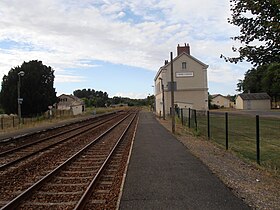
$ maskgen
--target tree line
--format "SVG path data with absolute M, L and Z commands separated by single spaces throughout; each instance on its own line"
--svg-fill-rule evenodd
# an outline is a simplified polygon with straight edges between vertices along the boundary
M 244 80 L 240 80 L 237 84 L 237 91 L 250 93 L 258 93 L 265 92 L 269 94 L 271 98 L 274 102 L 280 101 L 280 63 L 273 63 L 269 65 L 262 65 L 256 68 L 253 68 L 247 71 L 245 74 Z
M 73 95 L 81 99 L 85 102 L 86 107 L 107 107 L 113 105 L 127 104 L 129 106 L 145 106 L 152 105 L 154 102 L 154 96 L 148 96 L 147 98 L 143 99 L 133 99 L 126 97 L 115 96 L 111 98 L 109 98 L 107 92 L 99 91 L 97 91 L 93 89 L 81 89 L 83 90 L 78 89 L 73 92 Z

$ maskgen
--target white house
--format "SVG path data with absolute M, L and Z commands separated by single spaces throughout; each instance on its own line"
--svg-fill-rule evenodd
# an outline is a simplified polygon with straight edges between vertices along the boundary
M 82 114 L 85 110 L 85 106 L 84 101 L 73 95 L 69 95 L 63 94 L 58 97 L 59 98 L 59 102 L 57 104 L 57 110 L 72 110 L 74 116 L 75 115 Z

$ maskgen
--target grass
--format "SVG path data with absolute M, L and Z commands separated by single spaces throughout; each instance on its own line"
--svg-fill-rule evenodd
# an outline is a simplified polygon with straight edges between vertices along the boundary
M 233 115 L 229 114 L 228 119 L 228 129 L 229 149 L 230 149 L 239 154 L 244 158 L 256 162 L 256 121 L 255 117 L 248 116 L 244 115 Z M 275 170 L 278 172 L 280 171 L 280 119 L 272 118 L 260 118 L 260 157 L 261 165 L 267 168 Z M 225 114 L 216 114 L 210 113 L 210 133 L 211 139 L 221 145 L 225 148 L 226 143 Z M 207 117 L 204 115 L 197 115 L 197 121 L 198 129 L 196 132 L 195 129 L 194 118 L 191 119 L 191 127 L 196 136 L 198 134 L 207 137 Z
M 75 118 L 81 116 L 81 115 L 77 115 L 75 116 L 68 111 L 61 111 L 51 118 L 47 118 L 49 117 L 43 115 L 32 118 L 25 118 L 23 119 L 23 123 L 19 126 L 19 121 L 17 117 L 9 117 L 3 118 L 1 119 L 0 128 L 0 133 L 10 132 L 16 130 L 26 128 L 33 127 L 41 125 L 49 124 L 61 121 L 72 118 Z M 85 112 L 82 115 L 92 115 L 94 110 L 96 114 L 101 114 L 107 112 L 115 111 L 119 109 L 115 108 L 87 108 Z

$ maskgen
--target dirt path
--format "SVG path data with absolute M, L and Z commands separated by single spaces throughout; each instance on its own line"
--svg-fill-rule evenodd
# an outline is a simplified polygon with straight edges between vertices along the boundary
M 190 150 L 192 154 L 199 158 L 202 162 L 208 166 L 212 172 L 222 180 L 234 193 L 234 194 L 242 199 L 254 209 L 280 209 L 280 177 L 272 174 L 255 164 L 246 162 L 237 157 L 237 155 L 230 151 L 226 151 L 214 143 L 203 139 L 195 137 L 180 125 L 176 125 L 176 138 L 180 141 Z M 171 131 L 171 122 L 168 120 L 159 120 L 160 123 L 170 131 Z

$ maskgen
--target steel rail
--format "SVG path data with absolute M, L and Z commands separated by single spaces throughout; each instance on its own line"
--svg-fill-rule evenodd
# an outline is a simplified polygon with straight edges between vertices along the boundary
M 4 170 L 9 167 L 18 163 L 39 153 L 49 149 L 68 140 L 77 136 L 81 134 L 84 134 L 85 132 L 83 129 L 82 131 L 81 131 L 63 139 L 59 140 L 59 141 L 49 145 L 36 151 L 26 155 L 14 160 L 7 163 L 1 165 L 0 167 L 0 171 Z M 106 121 L 101 122 L 96 125 L 95 125 L 89 129 L 93 129 L 98 127 L 108 122 L 118 116 L 114 116 Z M 90 132 L 89 131 L 88 128 L 86 132 Z
M 90 122 L 84 125 L 81 125 L 77 127 L 69 129 L 69 130 L 59 132 L 59 133 L 49 136 L 46 137 L 30 143 L 25 144 L 21 146 L 14 148 L 1 152 L 0 153 L 0 157 L 8 154 L 11 153 L 15 152 L 21 149 L 23 149 L 27 147 L 32 146 L 34 145 L 50 139 L 53 138 L 63 135 L 72 131 L 78 130 L 79 129 L 90 125 L 95 122 Z M 113 119 L 118 116 L 113 116 L 112 118 L 106 119 L 109 120 Z M 76 122 L 79 123 L 81 122 Z
M 81 153 L 85 151 L 91 146 L 97 142 L 100 139 L 106 135 L 117 126 L 132 114 L 129 114 L 109 128 L 104 132 L 97 137 L 88 144 L 73 155 L 64 162 L 57 167 L 45 176 L 39 180 L 31 186 L 5 205 L 0 209 L 1 210 L 12 210 L 16 208 L 22 201 L 32 194 L 32 192 L 38 189 L 45 183 L 48 181 L 61 170 L 69 163 L 77 158 Z
M 115 114 L 121 112 L 119 109 L 118 111 L 106 113 L 95 117 L 91 117 L 87 118 L 72 122 L 57 126 L 53 127 L 38 131 L 34 132 L 27 133 L 20 136 L 13 137 L 9 137 L 5 139 L 1 139 L 0 142 L 0 144 L 6 144 L 8 142 L 12 142 L 17 140 L 21 138 L 27 137 L 31 137 L 35 135 L 50 131 L 68 126 L 70 126 L 77 123 L 82 122 L 88 121 L 94 119 L 98 119 L 107 116 Z
M 90 196 L 92 192 L 94 185 L 97 181 L 105 167 L 108 163 L 111 158 L 117 147 L 123 139 L 123 138 L 132 124 L 132 123 L 135 118 L 137 114 L 134 115 L 134 116 L 119 138 L 114 146 L 111 150 L 105 161 L 103 163 L 89 185 L 79 201 L 78 202 L 74 209 L 75 210 L 80 210 L 84 208 L 88 199 Z

